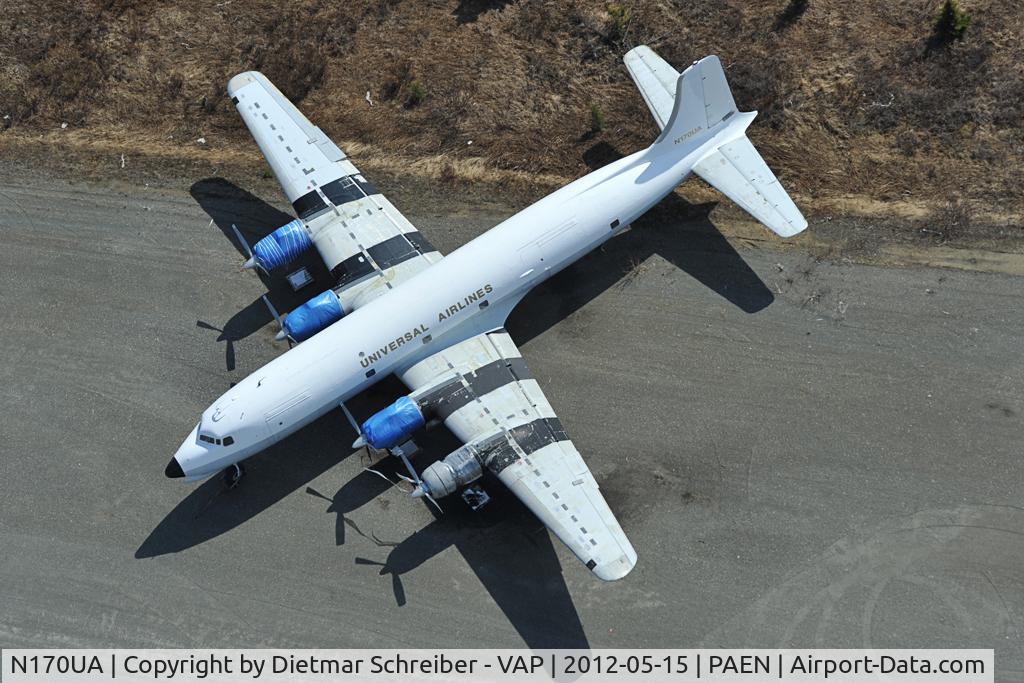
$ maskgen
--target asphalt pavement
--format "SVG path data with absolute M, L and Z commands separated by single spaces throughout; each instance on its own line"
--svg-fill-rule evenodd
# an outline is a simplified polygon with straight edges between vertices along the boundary
M 285 350 L 259 297 L 267 289 L 283 311 L 307 297 L 241 269 L 242 258 L 229 233 L 233 221 L 253 240 L 290 219 L 276 195 L 267 203 L 224 178 L 197 179 L 190 187 L 161 189 L 8 177 L 0 192 L 0 646 L 556 647 L 995 647 L 999 681 L 1024 681 L 1024 492 L 1021 444 L 1024 387 L 1022 279 L 1006 275 L 919 268 L 897 269 L 818 260 L 800 251 L 731 246 L 701 210 L 672 197 L 657 221 L 643 222 L 532 293 L 513 314 L 508 326 L 639 553 L 639 566 L 623 581 L 607 584 L 594 579 L 520 504 L 490 481 L 494 502 L 478 514 L 451 500 L 441 515 L 370 472 L 339 410 L 249 461 L 241 487 L 225 492 L 216 480 L 196 486 L 166 479 L 162 469 L 205 407 L 229 386 Z M 503 218 L 494 210 L 443 209 L 443 203 L 405 213 L 441 250 L 450 251 Z M 352 406 L 362 418 L 403 391 L 388 379 Z M 450 435 L 434 431 L 421 440 L 420 467 L 454 448 Z

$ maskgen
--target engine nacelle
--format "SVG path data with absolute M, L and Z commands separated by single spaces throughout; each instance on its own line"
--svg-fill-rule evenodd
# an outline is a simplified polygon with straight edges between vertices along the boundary
M 437 498 L 446 496 L 482 477 L 482 467 L 472 446 L 466 445 L 439 461 L 432 464 L 421 473 L 421 486 L 430 497 Z
M 254 257 L 262 268 L 268 271 L 293 261 L 304 251 L 310 247 L 312 243 L 306 230 L 301 220 L 297 219 L 282 226 L 256 243 L 253 249 Z
M 406 395 L 391 405 L 375 414 L 361 424 L 361 436 L 357 443 L 362 440 L 377 449 L 384 449 L 391 448 L 403 442 L 425 424 L 424 415 L 415 401 Z
M 293 339 L 298 342 L 304 341 L 342 318 L 345 313 L 336 294 L 332 290 L 327 290 L 299 306 L 287 314 L 283 323 L 284 331 Z

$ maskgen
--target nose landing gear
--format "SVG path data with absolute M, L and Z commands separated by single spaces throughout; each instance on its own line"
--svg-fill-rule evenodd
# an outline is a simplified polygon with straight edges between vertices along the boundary
M 221 475 L 221 479 L 224 486 L 225 490 L 230 490 L 236 487 L 239 483 L 244 474 L 244 470 L 240 465 L 236 463 L 224 469 Z

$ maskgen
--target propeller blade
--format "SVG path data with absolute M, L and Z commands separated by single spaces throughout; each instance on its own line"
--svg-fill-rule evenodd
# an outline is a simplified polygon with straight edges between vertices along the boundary
M 403 475 L 396 473 L 399 478 L 409 483 L 414 485 L 414 489 L 410 492 L 410 496 L 414 498 L 425 498 L 436 507 L 439 512 L 443 513 L 443 510 L 439 504 L 429 493 L 422 480 L 417 477 L 415 481 Z
M 399 449 L 396 451 L 412 478 L 412 481 L 422 487 L 422 483 L 417 472 L 416 472 L 408 458 L 403 451 Z
M 268 298 L 265 294 L 261 297 L 265 304 L 274 318 L 277 322 L 279 326 L 283 327 L 280 316 Z
M 289 340 L 289 348 L 295 340 L 290 335 L 284 325 L 279 314 L 266 295 L 265 294 L 261 297 L 267 307 L 274 318 L 280 330 L 275 335 L 275 341 Z
M 231 224 L 232 228 L 240 245 L 243 247 L 248 258 L 243 267 L 246 269 L 252 269 L 260 266 L 257 259 L 256 259 L 250 246 L 243 236 L 241 232 L 234 223 Z
M 424 491 L 423 496 L 437 509 L 439 513 L 443 514 L 444 512 L 438 502 L 431 496 Z
M 409 495 L 414 498 L 425 498 L 442 514 L 444 512 L 440 505 L 429 493 L 426 487 L 413 467 L 404 452 L 399 449 L 394 449 L 391 453 L 398 456 L 403 462 L 411 476 L 409 477 L 397 472 L 394 475 L 399 479 L 406 482 L 414 486 Z M 365 471 L 371 472 L 391 482 L 384 474 L 371 468 L 364 468 Z M 363 442 L 361 445 L 365 445 L 362 434 L 356 443 Z M 359 447 L 354 444 L 353 447 Z

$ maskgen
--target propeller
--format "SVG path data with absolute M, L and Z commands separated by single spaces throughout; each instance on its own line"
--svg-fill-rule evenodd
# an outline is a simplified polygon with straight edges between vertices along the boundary
M 431 495 L 402 449 L 398 447 L 392 449 L 388 449 L 389 453 L 400 458 L 405 467 L 410 474 L 411 478 L 398 473 L 395 474 L 400 479 L 409 483 L 414 487 L 409 496 L 415 498 L 425 498 L 434 505 L 437 510 L 443 514 L 443 509 Z M 360 434 L 353 444 L 353 448 L 360 448 L 367 445 L 367 441 L 364 434 Z M 383 474 L 369 468 L 363 468 L 383 477 Z
M 409 495 L 413 498 L 426 498 L 429 502 L 433 504 L 436 509 L 443 514 L 443 510 L 437 501 L 428 493 L 426 487 L 417 475 L 415 480 L 400 474 L 395 474 L 401 479 L 415 486 Z
M 256 258 L 251 248 L 236 225 L 232 222 L 231 226 L 239 242 L 244 248 L 248 258 L 243 267 L 246 269 L 251 269 L 258 268 L 262 270 L 262 267 Z
M 289 334 L 282 321 L 278 313 L 266 295 L 263 295 L 262 298 L 265 304 L 278 324 L 279 330 L 274 337 L 275 341 L 282 341 L 287 340 L 290 348 L 295 341 Z

